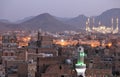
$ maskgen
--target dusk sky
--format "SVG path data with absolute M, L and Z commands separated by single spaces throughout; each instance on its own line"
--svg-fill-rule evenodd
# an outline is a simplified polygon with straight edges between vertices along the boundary
M 11 21 L 14 21 L 22 19 L 26 17 L 40 15 L 38 14 L 46 13 L 50 13 L 52 15 L 60 17 L 75 17 L 79 15 L 83 14 L 87 16 L 95 16 L 100 14 L 106 10 L 114 8 L 120 8 L 120 0 L 0 0 L 0 19 L 7 19 Z

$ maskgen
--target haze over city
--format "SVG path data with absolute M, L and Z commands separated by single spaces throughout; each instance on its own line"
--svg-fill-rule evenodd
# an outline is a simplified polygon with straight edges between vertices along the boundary
M 120 4 L 120 0 L 0 0 L 0 77 L 120 77 Z
M 7 19 L 11 21 L 15 21 L 25 18 L 25 17 L 34 16 L 44 13 L 49 13 L 55 16 L 62 17 L 66 17 L 70 18 L 71 17 L 75 17 L 79 15 L 83 14 L 87 16 L 96 16 L 109 9 L 116 8 L 120 8 L 120 0 L 1 0 L 0 3 L 0 19 Z

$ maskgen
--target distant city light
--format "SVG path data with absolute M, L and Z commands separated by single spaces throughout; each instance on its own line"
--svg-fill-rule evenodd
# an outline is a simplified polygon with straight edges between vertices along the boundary
M 61 39 L 61 42 L 64 42 L 64 39 Z
M 108 43 L 108 46 L 111 47 L 112 45 L 112 43 Z

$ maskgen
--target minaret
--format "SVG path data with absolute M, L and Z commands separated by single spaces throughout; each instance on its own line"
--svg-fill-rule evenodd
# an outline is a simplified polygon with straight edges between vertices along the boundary
M 92 29 L 94 30 L 94 19 L 93 17 L 92 25 L 93 25 Z
M 39 29 L 38 32 L 38 37 L 37 35 L 38 39 L 36 40 L 42 40 L 40 39 L 41 33 L 41 29 Z
M 84 56 L 85 58 L 84 48 L 81 46 L 80 45 L 77 49 L 78 55 L 77 64 L 75 66 L 77 67 L 75 68 L 77 72 L 77 76 L 83 75 L 81 76 L 85 77 L 86 64 L 84 64 Z
M 116 25 L 117 23 L 116 29 L 118 33 L 119 27 L 118 29 L 119 20 L 120 19 L 116 18 Z
M 113 35 L 114 33 L 118 33 L 119 29 L 118 25 L 119 23 L 118 24 L 119 20 L 120 19 L 116 18 L 116 27 L 113 31 Z
M 87 19 L 89 26 L 90 24 L 90 18 L 88 16 L 88 21 Z
M 88 23 L 88 31 L 92 31 L 90 29 L 90 19 L 89 16 L 87 21 Z
M 99 23 L 99 26 L 101 26 L 101 22 L 99 21 L 98 25 Z
M 88 31 L 90 31 L 90 26 L 89 28 L 90 24 L 90 19 L 89 16 L 86 22 L 86 31 L 90 32 Z
M 112 25 L 111 27 L 112 31 L 110 32 L 113 32 L 113 18 L 111 19 Z
M 36 55 L 39 54 L 39 49 L 37 48 L 41 47 L 41 40 L 40 35 L 41 37 L 41 31 L 39 29 L 37 36 L 38 37 L 37 42 L 36 51 Z M 35 75 L 37 75 L 34 77 L 40 77 L 40 73 L 39 75 L 40 70 L 38 69 L 40 69 L 39 62 L 39 57 L 37 55 L 37 59 L 36 57 L 37 61 L 36 67 L 37 66 L 36 70 L 37 70 Z
M 86 20 L 86 33 L 88 30 L 88 22 Z
M 41 30 L 39 30 L 38 33 L 37 38 L 38 36 L 37 43 L 37 47 L 41 47 Z

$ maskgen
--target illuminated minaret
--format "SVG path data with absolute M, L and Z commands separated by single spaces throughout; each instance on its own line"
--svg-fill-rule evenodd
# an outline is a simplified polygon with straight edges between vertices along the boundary
M 90 19 L 89 16 L 86 22 L 86 31 L 90 32 L 88 31 L 90 31 L 90 26 L 89 28 L 90 24 Z
M 111 28 L 113 33 L 113 17 L 111 20 L 112 24 Z
M 84 64 L 84 58 L 85 56 L 84 49 L 81 45 L 80 48 L 79 46 L 77 50 L 78 54 L 77 63 L 75 66 L 77 67 L 75 68 L 77 72 L 77 76 L 83 75 L 81 76 L 85 77 L 86 64 Z
M 90 29 L 90 18 L 88 16 L 88 22 L 87 20 L 88 24 L 88 31 L 92 31 Z
M 118 33 L 119 27 L 118 29 L 119 20 L 120 19 L 116 18 L 116 25 L 117 23 L 116 29 Z
M 92 25 L 93 25 L 92 29 L 94 30 L 94 19 L 93 17 Z
M 86 33 L 88 30 L 88 22 L 86 20 Z
M 113 31 L 113 35 L 114 33 L 118 33 L 119 28 L 118 27 L 119 22 L 118 24 L 119 20 L 120 19 L 116 18 L 116 27 Z
M 99 26 L 101 26 L 101 22 L 99 21 L 98 25 L 99 23 Z
M 90 18 L 88 16 L 88 21 L 87 19 L 89 26 L 90 24 Z

